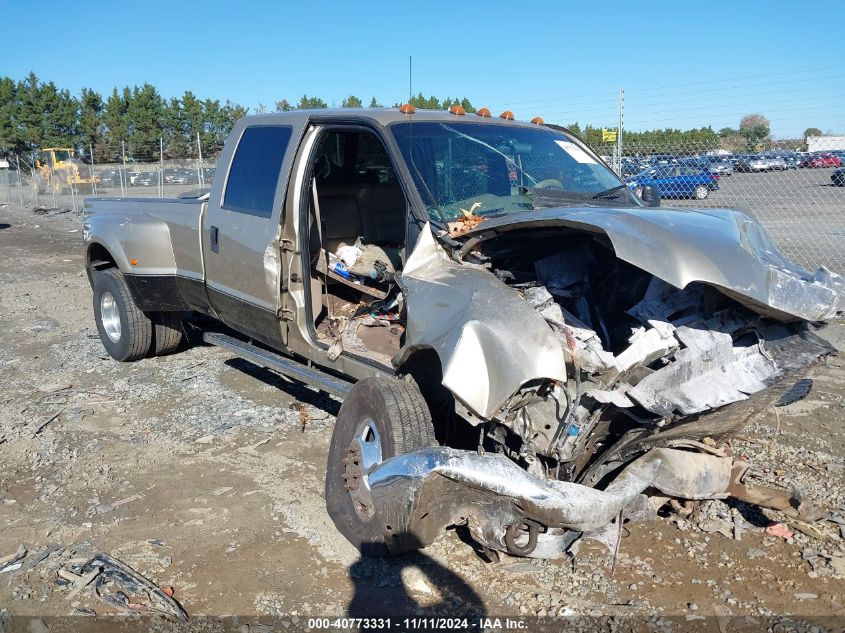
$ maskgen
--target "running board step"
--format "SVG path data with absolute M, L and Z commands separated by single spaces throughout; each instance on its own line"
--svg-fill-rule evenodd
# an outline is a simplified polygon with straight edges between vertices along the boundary
M 297 381 L 310 385 L 335 396 L 343 398 L 348 394 L 352 387 L 352 383 L 307 366 L 294 360 L 224 334 L 212 332 L 204 332 L 203 340 L 208 343 L 228 350 L 243 359 L 256 365 L 272 370 Z

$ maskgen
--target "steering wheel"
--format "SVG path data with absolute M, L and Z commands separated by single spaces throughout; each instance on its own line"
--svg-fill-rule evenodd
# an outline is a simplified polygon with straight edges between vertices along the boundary
M 539 188 L 557 190 L 563 191 L 564 189 L 563 185 L 561 181 L 556 179 L 546 179 L 537 183 L 533 188 Z

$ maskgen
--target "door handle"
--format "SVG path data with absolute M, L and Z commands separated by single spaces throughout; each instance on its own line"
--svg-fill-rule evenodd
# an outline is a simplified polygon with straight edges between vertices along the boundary
M 215 226 L 210 226 L 210 243 L 211 251 L 215 253 L 219 253 L 219 228 Z

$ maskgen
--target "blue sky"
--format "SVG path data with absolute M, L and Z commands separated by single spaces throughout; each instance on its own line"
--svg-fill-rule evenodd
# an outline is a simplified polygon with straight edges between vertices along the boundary
M 252 108 L 284 98 L 294 103 L 304 92 L 337 104 L 350 93 L 368 102 L 371 96 L 389 105 L 408 96 L 408 56 L 413 56 L 413 90 L 440 96 L 468 96 L 476 106 L 513 110 L 519 118 L 543 117 L 548 122 L 615 125 L 618 89 L 625 88 L 625 127 L 634 130 L 662 127 L 736 126 L 743 113 L 761 112 L 769 117 L 775 137 L 796 136 L 809 126 L 845 134 L 845 2 L 570 2 L 427 1 L 291 3 L 248 0 L 105 2 L 31 2 L 0 0 L 5 27 L 0 73 L 21 79 L 29 70 L 77 94 L 84 85 L 105 93 L 113 87 L 151 82 L 168 98 L 189 89 L 200 97 L 227 98 Z

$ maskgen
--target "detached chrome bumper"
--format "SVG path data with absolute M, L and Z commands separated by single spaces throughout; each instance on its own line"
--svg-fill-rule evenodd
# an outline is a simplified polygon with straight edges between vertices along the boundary
M 725 498 L 731 485 L 732 458 L 669 448 L 654 448 L 630 464 L 603 491 L 574 483 L 543 479 L 524 470 L 504 456 L 493 454 L 480 455 L 474 452 L 438 447 L 394 457 L 377 466 L 367 477 L 375 512 L 374 520 L 380 522 L 387 542 L 403 548 L 428 546 L 448 525 L 467 524 L 474 538 L 485 547 L 521 555 L 534 555 L 539 532 L 547 528 L 561 534 L 561 528 L 583 532 L 595 531 L 605 527 L 624 511 L 642 507 L 640 503 L 647 501 L 643 491 L 653 489 L 666 496 L 687 499 Z M 517 536 L 523 541 L 520 545 L 514 541 Z

